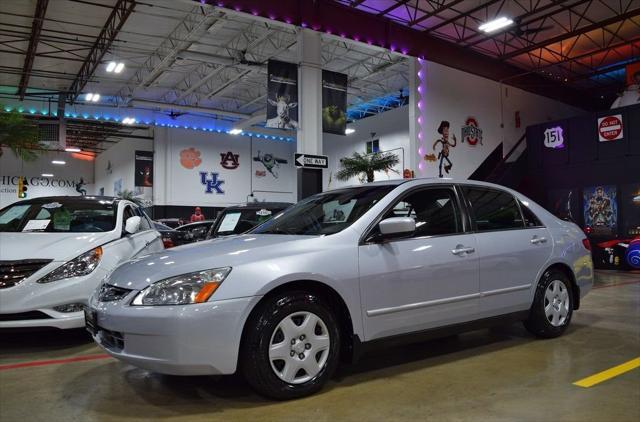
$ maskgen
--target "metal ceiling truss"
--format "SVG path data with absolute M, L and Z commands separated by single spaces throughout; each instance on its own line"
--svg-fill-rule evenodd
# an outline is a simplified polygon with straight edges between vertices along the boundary
M 24 61 L 22 73 L 17 94 L 21 101 L 24 99 L 27 88 L 40 38 L 40 36 L 49 0 L 38 0 L 36 6 L 35 14 L 33 20 L 31 33 L 29 39 L 29 44 Z
M 90 52 L 86 57 L 76 77 L 68 89 L 69 98 L 71 103 L 75 101 L 93 75 L 100 64 L 102 59 L 109 49 L 124 24 L 132 12 L 136 4 L 135 0 L 118 0 L 108 18 L 100 33 L 97 37 Z

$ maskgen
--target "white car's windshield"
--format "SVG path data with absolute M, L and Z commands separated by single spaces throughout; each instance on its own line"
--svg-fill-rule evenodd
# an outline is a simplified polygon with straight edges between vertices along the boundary
M 18 202 L 0 210 L 0 232 L 105 232 L 113 230 L 116 224 L 116 214 L 117 204 L 111 200 L 95 200 L 75 198 L 52 198 L 41 200 L 32 200 L 28 202 Z
M 353 223 L 388 193 L 396 187 L 395 185 L 378 185 L 344 189 L 318 194 L 304 200 L 289 208 L 284 212 L 254 229 L 250 233 L 263 234 L 316 235 L 325 235 L 332 234 L 342 231 Z

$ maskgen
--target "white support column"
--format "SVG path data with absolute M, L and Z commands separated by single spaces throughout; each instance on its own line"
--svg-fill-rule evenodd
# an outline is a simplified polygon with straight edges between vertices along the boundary
M 321 57 L 321 38 L 320 33 L 303 28 L 298 34 L 299 72 L 298 101 L 299 126 L 297 132 L 297 153 L 322 154 L 322 91 L 321 84 L 322 80 Z
M 421 59 L 411 58 L 409 62 L 409 142 L 410 148 L 408 165 L 410 169 L 414 171 L 416 177 L 425 177 L 426 164 L 424 160 L 424 156 L 427 152 L 425 127 L 427 121 L 426 110 L 426 61 Z

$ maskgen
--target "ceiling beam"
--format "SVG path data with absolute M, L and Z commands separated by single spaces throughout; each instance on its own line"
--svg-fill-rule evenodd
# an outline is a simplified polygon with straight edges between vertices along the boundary
M 19 96 L 21 101 L 24 100 L 30 77 L 40 37 L 49 0 L 38 0 L 37 3 L 32 25 L 28 48 L 24 62 L 21 78 L 19 83 L 17 95 Z
M 410 27 L 418 24 L 429 18 L 437 15 L 442 12 L 451 8 L 466 0 L 455 0 L 443 5 L 437 9 L 430 12 L 413 21 L 410 21 L 408 24 Z
M 607 26 L 613 24 L 632 18 L 637 17 L 640 13 L 640 9 L 634 9 L 623 14 L 617 15 L 596 23 L 585 26 L 562 34 L 528 46 L 508 53 L 500 56 L 500 60 L 508 60 L 517 56 L 569 39 L 595 30 L 602 29 Z
M 94 43 L 81 68 L 68 90 L 70 103 L 74 103 L 90 79 L 94 74 L 102 59 L 107 52 L 136 5 L 135 0 L 118 0 L 101 31 Z

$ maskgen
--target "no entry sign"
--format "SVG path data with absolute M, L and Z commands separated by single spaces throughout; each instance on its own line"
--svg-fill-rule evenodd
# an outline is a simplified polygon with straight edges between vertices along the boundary
M 622 115 L 618 114 L 619 115 L 614 115 L 598 118 L 598 122 L 599 142 L 606 142 L 618 140 L 623 138 L 623 128 Z

